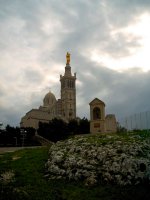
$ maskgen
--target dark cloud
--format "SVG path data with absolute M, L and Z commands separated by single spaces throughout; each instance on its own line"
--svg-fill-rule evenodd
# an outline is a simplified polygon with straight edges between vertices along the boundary
M 80 78 L 83 84 L 82 87 L 82 93 L 83 103 L 80 107 L 80 112 L 83 116 L 83 112 L 86 116 L 89 116 L 89 108 L 88 103 L 94 99 L 96 97 L 100 98 L 100 99 L 106 103 L 106 112 L 109 113 L 116 113 L 118 120 L 123 117 L 127 116 L 131 114 L 137 113 L 141 111 L 145 111 L 150 109 L 149 102 L 149 100 L 150 96 L 148 91 L 148 87 L 150 83 L 150 73 L 146 73 L 140 72 L 139 73 L 137 69 L 131 70 L 130 70 L 126 73 L 119 73 L 112 70 L 109 70 L 103 67 L 99 67 L 95 66 L 96 67 L 89 70 L 87 71 L 95 77 L 92 79 L 88 79 L 85 74 L 85 76 L 80 74 Z M 82 110 L 82 107 L 83 107 L 85 104 L 86 110 L 85 114 Z
M 120 27 L 126 26 L 128 24 L 134 21 L 135 20 L 137 20 L 138 15 L 144 13 L 149 12 L 150 8 L 150 2 L 147 0 L 139 1 L 141 0 L 131 0 L 133 1 L 127 0 L 122 0 L 124 1 L 117 0 L 111 1 L 107 0 L 106 7 L 109 11 L 108 10 L 108 15 L 110 20 L 113 21 L 114 25 Z

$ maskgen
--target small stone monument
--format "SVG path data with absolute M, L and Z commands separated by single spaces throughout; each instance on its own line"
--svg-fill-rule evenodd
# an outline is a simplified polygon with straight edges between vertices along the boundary
M 89 103 L 90 107 L 90 132 L 93 133 L 104 133 L 105 131 L 105 103 L 99 99 L 97 98 L 94 99 L 94 100 Z

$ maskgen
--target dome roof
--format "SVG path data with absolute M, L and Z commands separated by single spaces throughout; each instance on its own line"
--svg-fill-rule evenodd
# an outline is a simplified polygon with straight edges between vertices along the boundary
M 43 105 L 46 106 L 53 106 L 56 102 L 56 98 L 53 93 L 49 92 L 45 95 L 45 96 L 43 100 Z

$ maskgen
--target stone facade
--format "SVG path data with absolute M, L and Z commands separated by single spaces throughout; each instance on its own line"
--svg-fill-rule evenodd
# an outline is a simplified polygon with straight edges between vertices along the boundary
M 117 123 L 116 118 L 114 114 L 108 114 L 107 116 L 106 114 L 105 121 L 105 132 L 111 132 L 109 133 L 113 132 L 115 132 L 113 133 L 117 132 Z
M 90 103 L 90 131 L 91 133 L 96 132 L 96 133 L 100 132 L 104 132 L 105 130 L 105 103 L 97 98 L 96 98 L 91 102 Z
M 76 119 L 76 74 L 75 72 L 73 76 L 71 72 L 70 59 L 70 55 L 71 54 L 67 53 L 66 58 L 66 64 L 64 76 L 60 75 L 61 91 L 61 98 L 57 100 L 56 100 L 55 96 L 52 92 L 48 92 L 45 96 L 43 100 L 43 106 L 40 106 L 39 109 L 33 109 L 26 113 L 26 115 L 21 119 L 20 126 L 23 127 L 32 127 L 36 129 L 38 128 L 39 124 L 39 122 L 43 122 L 47 123 L 54 118 L 58 118 L 62 119 L 67 122 L 72 119 Z
M 105 117 L 105 103 L 99 99 L 97 98 L 94 99 L 94 100 L 89 103 L 90 107 L 90 132 L 93 133 L 101 133 L 116 132 L 117 130 L 117 124 L 116 119 L 114 114 L 110 114 Z

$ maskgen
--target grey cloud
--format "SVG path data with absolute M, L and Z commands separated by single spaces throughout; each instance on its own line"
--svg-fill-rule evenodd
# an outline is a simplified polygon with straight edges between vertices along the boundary
M 42 81 L 44 77 L 42 76 L 44 76 L 41 72 L 36 69 L 33 69 L 31 65 L 31 68 L 29 65 L 25 71 L 24 71 L 22 75 L 23 75 L 23 82 L 25 82 L 29 84 L 34 84 L 34 85 L 39 83 L 42 82 Z
M 122 33 L 117 33 L 114 38 L 111 33 L 112 27 L 113 29 L 125 27 L 129 24 L 134 23 L 138 15 L 148 11 L 150 7 L 150 1 L 130 1 L 126 0 L 122 1 L 118 0 L 108 1 L 67 0 L 63 2 L 60 0 L 55 1 L 43 0 L 42 2 L 39 0 L 28 0 L 24 1 L 16 0 L 2 0 L 0 3 L 0 22 L 2 26 L 2 30 L 0 34 L 0 49 L 2 58 L 10 59 L 6 55 L 14 56 L 14 61 L 11 66 L 15 71 L 16 67 L 15 59 L 18 59 L 19 65 L 24 64 L 14 72 L 11 82 L 14 87 L 14 95 L 6 95 L 7 102 L 10 102 L 8 109 L 1 107 L 0 118 L 12 124 L 18 124 L 20 117 L 32 108 L 35 108 L 42 104 L 42 100 L 47 90 L 33 91 L 37 86 L 48 87 L 43 83 L 44 77 L 44 73 L 49 73 L 53 77 L 53 64 L 59 67 L 60 64 L 65 66 L 65 55 L 68 50 L 72 55 L 71 60 L 72 72 L 77 72 L 77 78 L 83 85 L 77 84 L 77 94 L 78 112 L 79 116 L 85 116 L 89 117 L 89 103 L 95 96 L 106 102 L 106 111 L 116 113 L 118 118 L 143 109 L 149 109 L 149 73 L 140 72 L 136 69 L 121 73 L 105 68 L 108 66 L 97 65 L 90 60 L 89 54 L 86 55 L 87 52 L 96 49 L 100 56 L 102 52 L 115 58 L 124 57 L 130 55 L 130 49 L 136 49 L 140 47 L 139 42 L 140 38 Z M 59 75 L 65 71 L 58 73 L 58 84 L 48 82 L 58 98 L 60 95 L 60 90 Z M 36 59 L 39 66 L 38 68 L 33 67 L 28 61 L 28 51 L 31 55 L 30 59 L 32 62 L 32 56 L 36 55 Z M 5 81 L 6 86 L 0 92 L 4 97 L 9 87 L 8 81 Z M 44 23 L 53 24 L 53 27 L 48 27 L 47 33 L 43 28 Z M 15 111 L 12 109 L 12 103 L 18 107 Z M 10 67 L 9 74 L 13 70 Z M 17 78 L 15 82 L 15 74 Z M 23 57 L 27 58 L 24 61 Z
M 70 18 L 67 22 L 67 18 L 64 22 L 65 24 L 69 24 L 68 29 L 73 26 L 78 28 L 73 31 L 65 35 L 64 34 L 63 42 L 60 44 L 62 48 L 60 50 L 60 52 L 63 47 L 65 50 L 67 47 L 72 50 L 75 54 L 82 52 L 87 49 L 96 49 L 100 52 L 107 53 L 105 54 L 110 54 L 111 56 L 116 58 L 130 55 L 131 54 L 131 50 L 135 49 L 140 48 L 140 42 L 139 44 L 140 39 L 136 36 L 132 35 L 128 35 L 124 33 L 118 33 L 114 35 L 116 36 L 112 36 L 111 33 L 112 26 L 114 26 L 114 30 L 116 28 L 117 24 L 116 25 L 116 20 L 111 17 L 113 14 L 109 17 L 105 17 L 105 15 L 103 11 L 103 7 L 101 5 L 97 10 L 95 6 L 98 5 L 93 3 L 94 6 L 89 9 L 90 8 L 86 7 L 83 9 L 86 10 L 82 16 L 82 10 L 78 9 L 77 16 L 78 16 L 76 20 L 73 19 L 70 24 Z M 125 26 L 124 20 L 124 16 L 120 17 L 115 16 L 121 20 L 122 20 L 121 25 L 121 26 Z M 130 23 L 134 20 L 132 17 L 128 18 L 128 16 L 126 16 L 127 22 Z
M 106 53 L 117 59 L 118 58 L 128 56 L 133 54 L 133 49 L 136 50 L 141 47 L 141 46 L 140 42 L 139 42 L 141 38 L 140 37 L 124 34 L 118 33 L 120 34 L 116 34 L 115 38 L 110 38 L 109 42 L 105 42 L 107 43 L 103 45 L 104 52 L 108 52 Z
M 150 4 L 149 0 L 142 0 L 144 1 L 138 0 L 131 0 L 133 1 L 127 0 L 122 0 L 124 1 L 117 0 L 111 1 L 107 0 L 106 8 L 110 9 L 109 10 L 108 15 L 110 20 L 113 21 L 114 24 L 119 27 L 125 26 L 129 23 L 134 20 L 137 20 L 137 16 L 140 14 L 150 11 Z
M 14 126 L 16 126 L 17 123 L 18 125 L 18 121 L 20 121 L 18 113 L 15 111 L 14 112 L 11 110 L 4 109 L 0 107 L 1 112 L 0 113 L 0 120 L 4 125 L 5 126 L 8 124 L 10 124 Z
M 0 82 L 0 96 L 1 98 L 5 95 L 6 89 L 2 82 Z
M 82 91 L 82 96 L 84 104 L 79 107 L 80 113 L 82 116 L 84 115 L 89 117 L 89 108 L 88 104 L 93 98 L 98 97 L 106 103 L 106 109 L 107 113 L 116 113 L 117 118 L 125 117 L 131 114 L 137 113 L 141 111 L 150 109 L 149 102 L 150 95 L 149 95 L 150 73 L 146 73 L 140 72 L 136 69 L 130 70 L 124 73 L 119 73 L 112 70 L 107 69 L 101 66 L 97 66 L 90 68 L 89 66 L 86 70 L 96 78 L 89 81 L 88 77 L 84 76 L 84 73 L 79 75 L 78 79 L 83 82 Z M 84 110 L 86 112 L 83 112 L 83 106 L 85 107 Z

